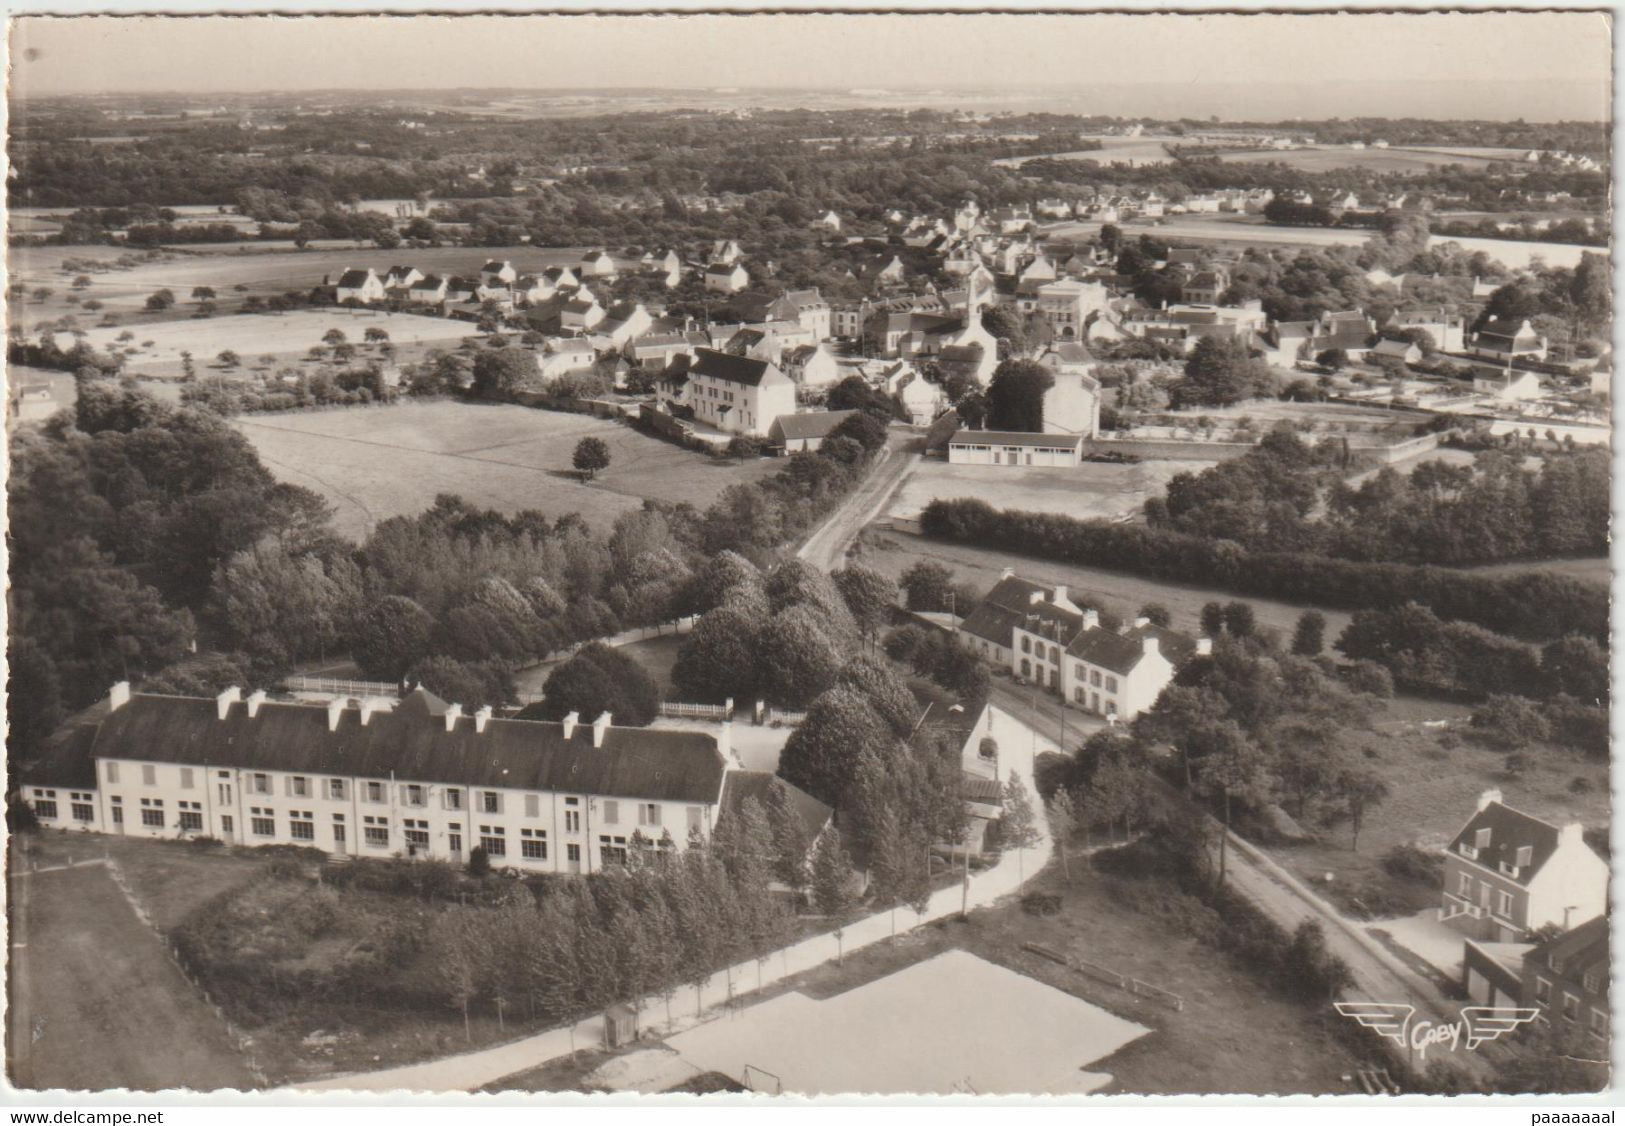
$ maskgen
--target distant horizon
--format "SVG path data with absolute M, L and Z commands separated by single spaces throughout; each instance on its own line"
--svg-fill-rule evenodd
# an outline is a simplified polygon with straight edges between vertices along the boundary
M 836 13 L 433 16 L 364 13 L 294 18 L 271 16 L 19 16 L 12 24 L 12 96 L 21 102 L 49 97 L 408 95 L 497 92 L 586 96 L 634 92 L 780 97 L 800 91 L 835 98 L 877 97 L 876 90 L 914 97 L 970 91 L 997 98 L 1080 96 L 1099 102 L 1053 111 L 1104 116 L 1268 121 L 1411 117 L 1444 120 L 1607 122 L 1612 116 L 1611 18 L 1606 12 L 1482 11 L 1478 12 L 1178 13 Z M 651 86 L 603 81 L 604 73 L 660 75 Z M 490 83 L 489 78 L 538 74 L 548 81 Z M 1267 72 L 1267 81 L 1237 79 Z

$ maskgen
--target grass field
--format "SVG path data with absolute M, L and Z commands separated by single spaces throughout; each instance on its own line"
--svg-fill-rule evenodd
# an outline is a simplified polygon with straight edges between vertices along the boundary
M 1515 779 L 1505 773 L 1506 754 L 1483 746 L 1466 736 L 1469 706 L 1402 696 L 1388 702 L 1370 732 L 1354 733 L 1353 740 L 1390 784 L 1391 794 L 1366 814 L 1356 852 L 1351 847 L 1351 834 L 1346 824 L 1322 830 L 1319 844 L 1273 847 L 1276 858 L 1345 907 L 1357 909 L 1367 887 L 1407 909 L 1402 914 L 1439 904 L 1439 888 L 1392 878 L 1381 867 L 1382 856 L 1396 845 L 1413 844 L 1432 851 L 1443 847 L 1473 812 L 1477 798 L 1485 789 L 1500 788 L 1508 805 L 1559 825 L 1578 819 L 1588 828 L 1607 826 L 1610 816 L 1608 765 L 1559 746 L 1532 748 L 1530 769 Z M 1577 779 L 1585 779 L 1584 792 L 1574 793 L 1568 788 Z M 1423 722 L 1447 720 L 1447 727 L 1427 728 Z
M 101 352 L 118 345 L 137 349 L 125 360 L 129 374 L 177 377 L 182 373 L 181 352 L 190 352 L 200 370 L 215 367 L 218 354 L 227 349 L 237 352 L 244 366 L 256 364 L 264 354 L 276 357 L 275 363 L 284 364 L 301 360 L 310 348 L 321 345 L 325 334 L 334 328 L 344 333 L 350 343 L 360 346 L 367 328 L 383 328 L 401 359 L 411 350 L 433 345 L 447 345 L 477 333 L 467 321 L 400 313 L 389 314 L 375 311 L 334 308 L 298 310 L 280 314 L 246 314 L 153 323 L 127 329 L 135 333 L 135 339 L 121 344 L 116 340 L 125 326 L 87 329 L 85 343 Z M 73 341 L 59 334 L 59 345 L 69 346 Z
M 234 422 L 255 445 L 268 468 L 281 479 L 317 490 L 337 506 L 336 522 L 342 534 L 359 539 L 380 519 L 425 510 L 439 493 L 455 493 L 474 504 L 507 512 L 536 508 L 554 517 L 577 511 L 596 527 L 607 528 L 620 513 L 638 508 L 645 497 L 706 506 L 729 485 L 761 479 L 779 466 L 769 459 L 740 463 L 709 458 L 602 419 L 511 406 L 444 401 L 240 418 Z M 575 443 L 588 435 L 602 438 L 610 447 L 611 467 L 589 483 L 580 482 L 570 465 Z
M 984 592 L 997 582 L 1003 569 L 1010 568 L 1022 577 L 1048 585 L 1068 585 L 1072 598 L 1089 597 L 1123 618 L 1132 618 L 1145 603 L 1160 602 L 1171 610 L 1174 628 L 1195 634 L 1198 630 L 1201 607 L 1208 602 L 1242 600 L 1252 605 L 1259 625 L 1280 630 L 1288 639 L 1300 614 L 1310 606 L 1236 595 L 1207 588 L 1055 562 L 870 528 L 862 534 L 858 559 L 894 578 L 919 560 L 941 563 L 953 570 L 957 581 L 968 582 Z M 1349 613 L 1318 607 L 1327 619 L 1326 638 L 1335 639 L 1351 619 Z
M 1147 137 L 1131 138 L 1116 136 L 1104 136 L 1090 139 L 1099 140 L 1102 146 L 1099 150 L 1074 151 L 1050 154 L 999 159 L 992 162 L 998 166 L 1016 168 L 1029 161 L 1043 159 L 1082 161 L 1095 161 L 1104 165 L 1120 163 L 1136 166 L 1171 162 L 1164 145 L 1170 141 L 1177 142 L 1177 137 Z
M 165 954 L 160 939 L 140 922 L 104 867 L 94 866 L 12 877 L 11 1021 L 7 1067 L 13 1083 L 22 1088 L 102 1089 L 124 1087 L 137 1090 L 249 1088 L 253 1082 L 223 1023 L 212 1013 Z
M 1111 518 L 1138 513 L 1149 496 L 1161 496 L 1169 479 L 1179 472 L 1200 472 L 1212 462 L 1150 460 L 1134 464 L 1086 463 L 1076 469 L 953 465 L 938 459 L 923 460 L 908 476 L 894 498 L 888 514 L 894 517 L 916 517 L 934 498 L 966 498 L 982 499 L 995 507 L 1056 513 L 1081 518 Z

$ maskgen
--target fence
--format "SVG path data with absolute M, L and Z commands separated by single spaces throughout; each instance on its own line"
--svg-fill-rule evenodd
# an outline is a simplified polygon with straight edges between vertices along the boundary
M 715 720 L 730 720 L 734 712 L 734 704 L 731 698 L 724 705 L 691 704 L 678 702 L 660 702 L 659 713 L 662 717 L 673 718 L 691 718 Z
M 383 697 L 393 699 L 399 697 L 401 691 L 397 685 L 390 683 L 291 675 L 283 680 L 284 687 L 291 692 L 308 692 L 347 697 Z
M 1023 943 L 1023 949 L 1061 965 L 1076 972 L 1140 996 L 1148 997 L 1179 1011 L 1183 1010 L 1183 999 L 1178 995 L 1127 975 L 1121 974 L 1083 959 L 1069 956 L 1037 943 Z

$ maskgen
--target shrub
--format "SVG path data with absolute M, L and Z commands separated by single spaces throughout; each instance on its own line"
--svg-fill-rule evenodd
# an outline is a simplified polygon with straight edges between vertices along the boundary
M 1393 846 L 1384 856 L 1382 862 L 1384 870 L 1394 877 L 1433 886 L 1441 885 L 1444 867 L 1443 853 L 1422 849 L 1412 843 Z
M 1540 706 L 1535 702 L 1521 696 L 1495 695 L 1472 714 L 1471 724 L 1475 737 L 1486 744 L 1510 749 L 1519 748 L 1548 739 L 1551 734 L 1551 726 Z

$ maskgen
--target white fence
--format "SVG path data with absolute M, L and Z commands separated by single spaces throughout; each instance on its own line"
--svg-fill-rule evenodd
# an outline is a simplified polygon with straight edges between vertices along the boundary
M 723 721 L 732 719 L 734 711 L 734 703 L 731 698 L 722 705 L 711 705 L 674 702 L 660 702 L 659 713 L 662 717 L 673 718 L 692 718 Z
M 348 697 L 383 697 L 391 699 L 399 698 L 400 686 L 390 683 L 291 675 L 283 680 L 284 688 L 291 692 L 306 692 Z

